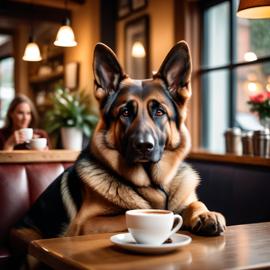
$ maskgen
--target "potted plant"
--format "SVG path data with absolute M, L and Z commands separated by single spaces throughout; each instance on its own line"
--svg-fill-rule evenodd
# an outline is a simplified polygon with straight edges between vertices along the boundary
M 97 116 L 90 112 L 90 100 L 89 96 L 83 91 L 74 91 L 72 92 L 67 89 L 63 89 L 59 88 L 53 93 L 51 97 L 53 106 L 46 114 L 45 119 L 45 127 L 48 132 L 52 133 L 60 130 L 63 147 L 66 149 L 73 149 L 79 150 L 82 148 L 83 134 L 89 138 L 93 129 L 97 122 Z
M 270 128 L 270 92 L 265 92 L 267 91 L 251 96 L 248 102 L 247 103 L 249 104 L 251 112 L 257 112 L 261 123 L 265 128 Z

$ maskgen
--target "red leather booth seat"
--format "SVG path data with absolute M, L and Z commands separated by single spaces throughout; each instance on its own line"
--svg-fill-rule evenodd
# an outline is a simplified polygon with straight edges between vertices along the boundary
M 64 169 L 72 165 L 73 164 L 68 162 L 64 163 L 56 162 L 54 163 L 36 163 L 14 164 L 0 164 L 0 269 L 8 268 L 9 261 L 11 260 L 11 254 L 8 248 L 7 243 L 10 229 L 26 212 L 39 196 L 54 179 L 64 171 Z

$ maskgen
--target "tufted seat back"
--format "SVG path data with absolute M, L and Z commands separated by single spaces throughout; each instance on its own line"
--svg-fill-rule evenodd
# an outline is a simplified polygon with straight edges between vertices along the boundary
M 51 182 L 64 171 L 64 169 L 72 165 L 72 163 L 57 163 L 36 163 L 14 164 L 0 164 L 0 247 L 7 241 L 9 230 L 27 211 L 30 207 Z

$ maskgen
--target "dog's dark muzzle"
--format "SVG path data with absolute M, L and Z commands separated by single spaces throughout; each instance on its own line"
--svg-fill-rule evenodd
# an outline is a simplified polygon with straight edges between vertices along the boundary
M 158 162 L 160 159 L 161 154 L 160 151 L 159 146 L 151 134 L 140 134 L 136 136 L 135 136 L 129 140 L 128 147 L 127 146 L 126 156 L 129 161 L 133 163 L 152 162 Z

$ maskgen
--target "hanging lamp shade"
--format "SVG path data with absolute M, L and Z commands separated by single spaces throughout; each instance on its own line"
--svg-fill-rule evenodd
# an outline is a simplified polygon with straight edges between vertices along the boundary
M 140 41 L 137 41 L 133 44 L 132 49 L 132 53 L 131 53 L 133 57 L 137 58 L 141 58 L 145 57 L 146 53 L 145 54 L 145 49 L 143 45 Z
M 270 18 L 270 0 L 240 0 L 239 7 L 237 12 L 237 16 L 242 18 L 251 19 L 261 19 Z
M 32 36 L 31 38 L 30 36 L 29 41 L 25 49 L 24 54 L 22 58 L 25 61 L 30 61 L 34 62 L 37 61 L 41 61 L 42 59 L 38 45 L 34 42 Z
M 77 45 L 77 43 L 75 40 L 74 32 L 70 26 L 70 22 L 67 18 L 66 21 L 64 25 L 62 25 L 58 31 L 56 39 L 54 42 L 54 45 L 64 47 L 73 47 Z

